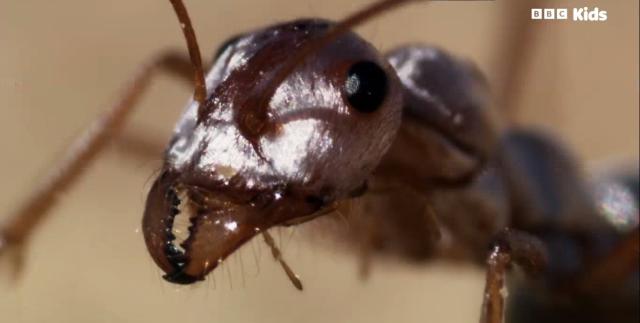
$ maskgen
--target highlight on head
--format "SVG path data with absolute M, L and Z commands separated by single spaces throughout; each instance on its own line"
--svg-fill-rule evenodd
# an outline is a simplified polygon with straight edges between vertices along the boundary
M 346 17 L 335 25 L 324 35 L 306 44 L 288 60 L 266 89 L 258 102 L 260 107 L 258 115 L 254 116 L 251 122 L 257 122 L 267 123 L 267 105 L 281 82 L 289 76 L 295 69 L 316 52 L 345 33 L 357 26 L 395 8 L 408 3 L 421 0 L 381 0 L 371 5 Z M 182 28 L 186 40 L 190 58 L 194 69 L 194 78 L 195 82 L 194 99 L 199 103 L 198 120 L 202 121 L 206 114 L 204 104 L 207 94 L 202 61 L 198 43 L 188 12 L 182 0 L 170 0 Z M 256 128 L 254 126 L 246 128 Z
M 281 70 L 274 76 L 271 82 L 264 92 L 259 104 L 261 114 L 257 116 L 260 121 L 266 123 L 268 122 L 267 111 L 267 107 L 271 98 L 280 84 L 299 66 L 321 49 L 339 37 L 357 26 L 370 20 L 384 13 L 392 10 L 402 5 L 423 0 L 381 0 L 348 16 L 337 23 L 333 26 L 323 35 L 305 44 L 297 51 L 293 55 L 285 64 Z

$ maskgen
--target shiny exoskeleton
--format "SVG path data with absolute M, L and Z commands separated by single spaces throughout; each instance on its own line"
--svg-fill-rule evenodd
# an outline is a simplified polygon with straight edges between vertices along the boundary
M 365 215 L 351 218 L 353 228 L 359 232 L 351 236 L 359 247 L 364 243 L 372 250 L 414 261 L 442 258 L 467 259 L 479 262 L 484 260 L 490 247 L 500 242 L 501 232 L 507 228 L 530 235 L 540 242 L 543 261 L 536 265 L 537 275 L 524 275 L 512 283 L 507 313 L 508 322 L 610 322 L 637 322 L 639 318 L 637 246 L 621 256 L 630 258 L 631 267 L 612 269 L 596 278 L 587 274 L 596 267 L 623 242 L 637 245 L 638 215 L 638 169 L 594 182 L 587 179 L 570 151 L 550 136 L 532 129 L 507 128 L 500 131 L 495 126 L 485 81 L 474 66 L 437 48 L 413 46 L 392 51 L 388 56 L 404 87 L 403 122 L 395 142 L 370 181 L 380 186 L 380 192 L 364 197 Z M 527 258 L 511 261 L 527 268 Z M 404 189 L 394 186 L 389 183 L 404 183 Z M 440 223 L 441 230 L 433 230 L 433 223 Z
M 260 233 L 298 289 L 303 287 L 282 259 L 267 230 L 278 225 L 294 225 L 328 215 L 349 200 L 362 204 L 361 212 L 346 213 L 353 230 L 338 237 L 351 242 L 366 254 L 386 253 L 411 262 L 450 257 L 488 265 L 481 322 L 501 323 L 505 312 L 505 275 L 514 264 L 525 270 L 509 284 L 511 295 L 506 312 L 509 322 L 535 322 L 638 322 L 638 171 L 589 182 L 569 151 L 550 137 L 536 131 L 501 126 L 485 77 L 473 64 L 432 46 L 401 47 L 384 55 L 349 29 L 408 0 L 383 0 L 338 23 L 320 19 L 303 19 L 267 27 L 229 39 L 215 55 L 215 62 L 205 78 L 196 37 L 182 1 L 170 0 L 180 21 L 189 49 L 190 61 L 172 52 L 158 57 L 137 76 L 117 104 L 89 128 L 26 203 L 0 229 L 0 253 L 21 246 L 54 203 L 59 193 L 70 186 L 121 126 L 156 69 L 164 69 L 188 80 L 195 68 L 195 95 L 180 119 L 164 155 L 164 164 L 148 195 L 142 225 L 146 245 L 153 260 L 165 273 L 164 278 L 171 283 L 191 284 L 202 280 L 233 252 Z

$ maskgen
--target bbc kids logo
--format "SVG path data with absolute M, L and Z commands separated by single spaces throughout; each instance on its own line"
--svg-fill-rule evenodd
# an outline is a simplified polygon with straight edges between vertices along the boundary
M 603 22 L 608 20 L 607 11 L 595 7 L 591 9 L 588 7 L 584 7 L 580 8 L 573 8 L 571 11 L 567 8 L 531 8 L 531 20 L 570 20 L 578 22 Z M 571 17 L 569 19 L 569 13 L 571 13 Z

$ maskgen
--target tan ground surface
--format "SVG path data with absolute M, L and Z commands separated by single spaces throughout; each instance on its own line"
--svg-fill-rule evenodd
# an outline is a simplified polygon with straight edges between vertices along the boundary
M 88 173 L 77 188 L 67 194 L 29 248 L 27 269 L 17 286 L 0 283 L 0 322 L 425 322 L 474 322 L 477 318 L 483 278 L 481 270 L 441 264 L 422 269 L 393 264 L 376 264 L 372 278 L 363 284 L 356 278 L 356 260 L 351 255 L 331 252 L 296 235 L 284 246 L 287 258 L 304 279 L 307 288 L 303 294 L 294 291 L 261 245 L 253 244 L 261 256 L 257 266 L 251 248 L 245 248 L 206 283 L 194 288 L 176 288 L 165 283 L 147 254 L 138 229 L 149 176 L 157 166 L 157 162 L 133 160 L 111 149 Z M 0 218 L 23 198 L 37 178 L 67 143 L 116 97 L 117 90 L 140 63 L 162 48 L 184 46 L 168 2 L 151 0 L 123 1 L 44 1 L 0 1 L 0 179 Z M 638 1 L 579 1 L 553 1 L 555 7 L 597 5 L 608 12 L 609 21 L 602 23 L 545 22 L 537 25 L 539 42 L 523 92 L 521 122 L 547 126 L 572 145 L 582 159 L 589 162 L 638 156 Z M 529 19 L 528 15 L 520 17 L 509 16 L 502 1 L 490 2 L 441 2 L 427 6 L 418 4 L 390 14 L 358 30 L 368 39 L 384 49 L 408 42 L 433 42 L 476 61 L 494 79 L 503 57 L 497 57 L 505 19 Z M 306 1 L 274 0 L 198 1 L 187 1 L 205 54 L 211 53 L 226 36 L 262 25 L 301 16 L 341 17 L 368 1 Z M 130 125 L 165 140 L 190 91 L 163 77 L 152 89 Z M 289 233 L 283 231 L 284 243 Z

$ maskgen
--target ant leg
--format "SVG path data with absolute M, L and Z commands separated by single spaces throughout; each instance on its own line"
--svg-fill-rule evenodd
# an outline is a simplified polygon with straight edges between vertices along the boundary
M 616 245 L 608 254 L 604 256 L 591 266 L 574 281 L 570 282 L 572 286 L 583 290 L 593 291 L 604 286 L 611 286 L 620 283 L 629 277 L 629 274 L 638 269 L 638 264 L 640 257 L 640 228 L 637 227 Z
M 271 249 L 272 255 L 276 261 L 278 261 L 292 283 L 298 290 L 302 291 L 303 287 L 302 283 L 298 275 L 293 272 L 293 271 L 282 257 L 282 254 L 278 247 L 277 247 L 273 238 L 267 231 L 263 231 L 262 234 L 265 242 L 269 247 Z
M 539 273 L 546 267 L 547 261 L 546 249 L 541 241 L 534 237 L 526 233 L 509 229 L 505 229 L 497 238 L 487 258 L 487 269 L 485 290 L 480 323 L 504 323 L 504 315 L 506 292 L 505 280 L 507 272 L 513 262 L 519 265 L 529 274 L 534 275 Z
M 0 225 L 0 257 L 10 250 L 14 251 L 12 259 L 15 274 L 19 274 L 21 267 L 23 246 L 37 227 L 46 217 L 61 193 L 71 188 L 84 171 L 104 148 L 111 138 L 116 135 L 136 105 L 141 95 L 148 86 L 152 77 L 157 70 L 162 70 L 188 80 L 192 79 L 192 66 L 187 57 L 174 52 L 169 52 L 159 56 L 148 65 L 143 68 L 124 89 L 119 101 L 96 120 L 75 140 L 60 160 L 51 169 L 46 177 L 33 191 L 30 197 L 14 212 L 8 216 L 6 221 Z
M 531 63 L 532 54 L 537 47 L 540 28 L 535 25 L 530 19 L 521 19 L 528 15 L 531 8 L 544 8 L 550 6 L 545 6 L 546 0 L 534 0 L 529 2 L 517 1 L 509 2 L 505 9 L 510 13 L 504 16 L 509 17 L 503 28 L 506 34 L 502 47 L 498 47 L 498 52 L 496 56 L 500 58 L 499 64 L 500 68 L 496 73 L 499 78 L 496 83 L 498 83 L 497 89 L 500 109 L 509 125 L 518 122 L 518 108 L 522 95 L 522 88 L 526 83 L 527 69 Z

